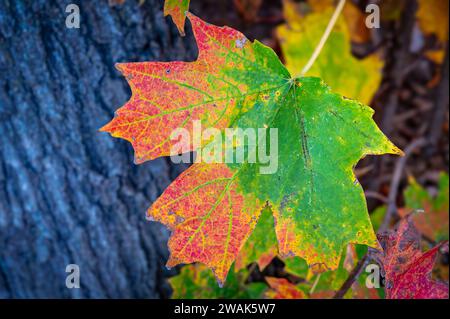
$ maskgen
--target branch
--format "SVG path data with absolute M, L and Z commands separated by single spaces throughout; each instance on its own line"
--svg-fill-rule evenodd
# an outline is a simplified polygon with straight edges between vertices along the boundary
M 333 299 L 342 299 L 346 293 L 351 287 L 361 272 L 361 271 L 365 265 L 368 258 L 368 254 L 366 253 L 358 262 L 357 264 L 341 287 L 336 293 L 333 297 Z
M 396 164 L 390 186 L 388 198 L 388 205 L 387 210 L 382 223 L 378 231 L 379 233 L 387 230 L 392 218 L 397 211 L 396 201 L 400 182 L 403 175 L 404 168 L 409 157 L 416 148 L 421 147 L 426 143 L 426 139 L 422 138 L 419 138 L 410 143 L 405 149 L 403 157 L 399 158 Z

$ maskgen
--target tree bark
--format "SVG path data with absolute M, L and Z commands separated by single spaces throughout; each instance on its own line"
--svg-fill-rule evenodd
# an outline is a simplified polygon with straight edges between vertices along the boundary
M 115 62 L 170 60 L 194 60 L 197 50 L 191 33 L 181 38 L 169 18 L 163 18 L 163 0 L 127 1 L 121 5 L 110 5 L 106 0 L 60 1 L 36 0 L 31 1 L 0 0 L 0 272 L 0 298 L 153 298 L 168 297 L 171 291 L 165 279 L 171 272 L 164 267 L 168 254 L 166 246 L 168 232 L 162 225 L 145 221 L 145 211 L 184 167 L 174 166 L 163 158 L 137 166 L 133 164 L 133 152 L 129 143 L 98 131 L 129 98 L 131 93 L 126 81 L 114 67 Z M 72 2 L 80 7 L 80 28 L 66 28 L 66 6 Z M 78 264 L 80 271 L 80 289 L 66 288 L 67 264 Z

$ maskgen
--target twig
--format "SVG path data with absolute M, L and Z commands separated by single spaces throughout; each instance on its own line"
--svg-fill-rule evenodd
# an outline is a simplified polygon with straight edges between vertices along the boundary
M 358 262 L 357 264 L 349 275 L 348 277 L 341 287 L 336 293 L 333 297 L 333 299 L 342 299 L 347 292 L 351 287 L 361 272 L 361 271 L 365 265 L 368 257 L 368 256 L 367 252 Z
M 295 76 L 295 78 L 304 76 L 309 70 L 312 66 L 319 55 L 331 32 L 344 6 L 345 2 L 345 0 L 340 0 L 328 24 L 326 29 L 314 51 L 312 55 L 307 63 L 303 68 L 301 72 Z
M 319 273 L 316 278 L 314 282 L 312 287 L 311 288 L 309 292 L 309 295 L 313 294 L 321 276 L 321 273 Z
M 258 264 L 256 263 L 252 263 L 248 269 L 248 273 L 250 276 L 253 272 L 253 270 L 254 272 L 257 266 L 258 268 Z
M 371 191 L 366 191 L 365 193 L 365 197 L 368 198 L 375 198 L 386 204 L 388 203 L 388 198 L 377 192 Z
M 400 182 L 403 174 L 404 168 L 406 164 L 408 158 L 416 148 L 423 146 L 426 142 L 426 138 L 419 138 L 410 143 L 404 150 L 404 156 L 398 159 L 394 171 L 390 186 L 388 198 L 388 205 L 386 213 L 384 217 L 383 222 L 379 228 L 378 232 L 383 232 L 387 230 L 393 216 L 397 211 L 396 201 Z

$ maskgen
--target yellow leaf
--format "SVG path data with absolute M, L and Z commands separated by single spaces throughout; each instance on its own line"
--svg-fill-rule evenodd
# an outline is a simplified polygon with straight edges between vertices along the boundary
M 449 18 L 449 0 L 419 0 L 419 8 L 417 12 L 417 18 L 420 26 L 423 32 L 427 35 L 431 34 L 435 34 L 439 41 L 444 43 L 448 40 Z
M 351 54 L 351 40 L 348 26 L 341 15 L 337 22 L 318 58 L 306 76 L 316 76 L 322 78 L 332 89 L 349 98 L 357 99 L 366 104 L 370 102 L 381 81 L 381 71 L 384 63 L 375 54 L 360 61 Z M 290 1 L 285 1 L 284 11 L 287 23 L 277 28 L 277 36 L 280 42 L 286 65 L 291 74 L 298 74 L 307 62 L 317 45 L 335 9 L 331 6 L 323 10 L 306 14 L 302 13 L 298 6 Z

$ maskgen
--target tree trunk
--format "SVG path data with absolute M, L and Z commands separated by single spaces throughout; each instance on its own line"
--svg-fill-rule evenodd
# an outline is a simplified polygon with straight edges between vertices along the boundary
M 0 272 L 0 298 L 153 298 L 168 297 L 171 291 L 165 279 L 171 272 L 164 267 L 168 254 L 166 244 L 168 232 L 162 225 L 145 221 L 145 211 L 182 169 L 171 164 L 163 158 L 137 166 L 133 164 L 133 152 L 129 143 L 98 131 L 129 98 L 131 93 L 126 81 L 113 66 L 117 61 L 194 60 L 197 50 L 191 34 L 182 39 L 169 19 L 163 17 L 163 0 L 127 1 L 121 5 L 110 5 L 106 0 L 60 1 L 36 0 L 31 1 L 3 0 L 0 4 Z M 67 264 L 78 264 L 80 271 L 80 289 L 66 288 Z M 71 2 L 80 8 L 80 28 L 66 28 L 66 10 Z

